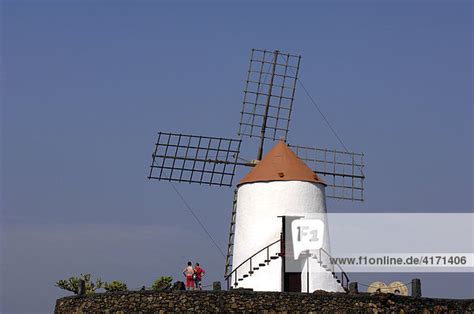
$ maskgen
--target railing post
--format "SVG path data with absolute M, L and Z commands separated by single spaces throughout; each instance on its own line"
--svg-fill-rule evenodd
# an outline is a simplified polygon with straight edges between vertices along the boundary
M 250 271 L 253 272 L 252 262 L 252 258 L 250 258 Z M 250 274 L 251 276 L 251 273 Z
M 353 294 L 358 294 L 359 290 L 358 292 L 358 284 L 357 282 L 353 282 L 349 284 L 349 292 Z
M 267 255 L 266 262 L 268 266 L 270 258 L 269 253 L 269 246 L 267 246 L 266 253 L 267 251 Z
M 422 296 L 421 289 L 421 280 L 417 278 L 413 279 L 412 280 L 412 297 L 418 298 Z

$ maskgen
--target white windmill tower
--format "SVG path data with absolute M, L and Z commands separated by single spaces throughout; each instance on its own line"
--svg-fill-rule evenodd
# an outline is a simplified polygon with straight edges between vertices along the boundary
M 233 139 L 160 132 L 155 147 L 149 178 L 153 179 L 224 186 L 231 186 L 236 166 L 254 167 L 239 183 L 235 191 L 226 261 L 225 279 L 229 288 L 249 288 L 259 291 L 303 291 L 311 292 L 315 290 L 338 291 L 347 290 L 349 278 L 340 267 L 329 262 L 330 250 L 327 227 L 322 245 L 315 253 L 308 250 L 304 256 L 294 256 L 288 236 L 287 224 L 303 216 L 320 215 L 324 222 L 326 211 L 326 198 L 333 198 L 363 201 L 363 154 L 298 146 L 290 146 L 285 143 L 288 131 L 301 57 L 281 52 L 252 49 L 239 130 L 239 135 L 260 138 L 257 159 L 251 162 L 238 162 L 241 139 Z M 262 159 L 265 138 L 278 142 Z M 289 258 L 296 260 L 300 268 L 294 269 L 288 267 Z
M 325 270 L 314 258 L 305 260 L 305 263 L 310 263 L 311 272 L 308 277 L 307 264 L 302 264 L 301 272 L 282 272 L 283 258 L 271 258 L 281 256 L 282 243 L 274 240 L 279 240 L 282 235 L 282 217 L 290 217 L 308 214 L 326 214 L 325 183 L 281 140 L 238 184 L 237 208 L 233 254 L 234 265 L 239 265 L 240 271 L 249 269 L 252 273 L 242 281 L 241 287 L 262 291 L 275 291 L 292 290 L 307 291 L 322 290 L 340 292 L 344 291 L 342 286 L 338 283 L 330 272 Z M 268 247 L 268 258 L 266 249 L 249 259 L 256 251 Z M 329 242 L 325 241 L 323 248 L 329 252 Z

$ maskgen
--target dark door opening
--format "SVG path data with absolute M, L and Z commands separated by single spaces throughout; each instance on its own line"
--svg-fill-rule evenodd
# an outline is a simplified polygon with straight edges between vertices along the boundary
M 302 292 L 301 282 L 301 267 L 296 269 L 294 268 L 291 270 L 300 270 L 299 272 L 286 272 L 287 267 L 286 262 L 287 259 L 293 260 L 292 232 L 286 233 L 286 227 L 291 226 L 291 222 L 296 219 L 301 218 L 300 216 L 278 216 L 282 218 L 281 248 L 282 266 L 282 276 L 283 274 L 282 290 L 285 292 Z M 285 239 L 287 235 L 290 239 Z
M 284 274 L 284 291 L 287 292 L 301 292 L 301 273 L 299 272 L 289 272 Z

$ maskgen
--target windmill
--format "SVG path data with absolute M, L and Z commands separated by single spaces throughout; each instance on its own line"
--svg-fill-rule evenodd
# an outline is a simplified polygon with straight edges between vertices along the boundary
M 159 132 L 153 153 L 148 179 L 193 183 L 232 187 L 237 166 L 253 168 L 237 185 L 234 195 L 225 268 L 225 278 L 229 287 L 247 287 L 255 290 L 276 291 L 313 291 L 317 289 L 332 291 L 346 290 L 348 283 L 347 275 L 329 262 L 329 243 L 322 247 L 317 254 L 308 255 L 300 272 L 285 272 L 285 257 L 289 255 L 284 239 L 285 220 L 294 220 L 297 213 L 326 213 L 326 198 L 362 201 L 364 188 L 363 154 L 286 144 L 300 66 L 301 56 L 275 51 L 252 49 L 245 87 L 238 134 L 238 138 L 215 137 L 165 132 Z M 259 142 L 256 158 L 248 162 L 240 162 L 240 147 L 244 137 L 257 138 Z M 264 145 L 266 141 L 279 141 L 264 158 Z M 309 267 L 321 269 L 316 275 L 309 275 Z

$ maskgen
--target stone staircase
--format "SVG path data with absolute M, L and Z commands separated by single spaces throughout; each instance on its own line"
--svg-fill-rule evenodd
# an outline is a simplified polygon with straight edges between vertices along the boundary
M 225 279 L 227 281 L 227 285 L 228 289 L 233 288 L 237 288 L 240 281 L 242 281 L 246 278 L 253 275 L 257 271 L 262 268 L 269 265 L 272 261 L 281 258 L 281 254 L 277 252 L 278 253 L 270 253 L 270 249 L 276 245 L 281 243 L 281 239 L 279 239 L 261 249 L 255 253 L 236 267 L 228 274 L 226 274 Z
M 257 271 L 264 267 L 269 265 L 272 261 L 283 257 L 279 252 L 270 254 L 270 248 L 280 242 L 282 240 L 277 240 L 257 252 L 243 262 L 225 277 L 228 289 L 238 288 L 240 282 L 253 275 Z M 328 263 L 331 257 L 324 249 L 320 249 L 318 254 L 312 254 L 311 258 L 316 260 L 321 267 L 332 276 L 338 285 L 342 287 L 344 291 L 348 292 L 348 288 L 349 278 L 339 265 L 335 264 L 330 264 Z M 266 256 L 260 256 L 257 258 L 258 254 L 265 252 Z M 336 271 L 336 267 L 341 270 Z M 254 261 L 257 260 L 257 263 Z
M 349 279 L 347 275 L 338 264 L 331 264 L 330 265 L 329 260 L 324 261 L 324 259 L 316 255 L 312 255 L 311 258 L 315 259 L 318 263 L 325 271 L 330 272 L 332 276 L 341 287 L 347 292 L 349 291 L 348 287 Z M 340 268 L 340 271 L 336 273 L 335 268 Z

